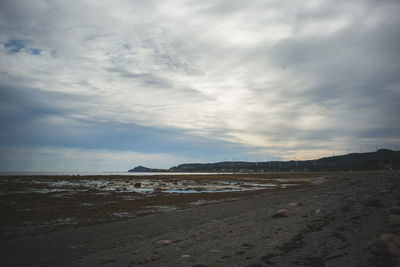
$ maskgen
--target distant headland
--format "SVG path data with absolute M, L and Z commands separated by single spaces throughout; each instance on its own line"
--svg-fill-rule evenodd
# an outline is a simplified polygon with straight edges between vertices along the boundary
M 139 166 L 129 170 L 128 172 L 214 172 L 260 172 L 283 171 L 337 171 L 393 169 L 400 169 L 400 151 L 395 151 L 388 149 L 380 149 L 374 152 L 358 153 L 352 153 L 343 155 L 321 158 L 313 160 L 301 160 L 279 161 L 257 162 L 235 161 L 228 161 L 213 163 L 189 163 L 183 164 L 166 169 L 155 169 Z

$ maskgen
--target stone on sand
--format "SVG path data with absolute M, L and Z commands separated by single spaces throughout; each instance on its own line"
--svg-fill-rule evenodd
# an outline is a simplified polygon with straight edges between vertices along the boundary
M 290 214 L 288 210 L 282 209 L 278 210 L 277 213 L 276 211 L 272 217 L 273 218 L 280 218 L 289 217 Z
M 400 225 L 400 215 L 396 214 L 391 214 L 390 216 L 389 214 L 388 220 L 391 225 Z
M 393 206 L 391 208 L 390 206 L 387 210 L 389 215 L 390 214 L 395 214 L 400 215 L 400 207 L 398 206 Z
M 185 254 L 181 256 L 180 259 L 181 262 L 186 261 L 190 259 L 191 259 L 191 255 L 187 254 Z
M 160 240 L 156 242 L 156 245 L 168 245 L 172 243 L 172 241 L 170 240 Z
M 400 257 L 400 236 L 391 234 L 382 234 L 379 238 L 374 240 L 370 243 L 371 251 L 375 253 L 384 254 L 388 254 L 392 256 L 399 257 Z

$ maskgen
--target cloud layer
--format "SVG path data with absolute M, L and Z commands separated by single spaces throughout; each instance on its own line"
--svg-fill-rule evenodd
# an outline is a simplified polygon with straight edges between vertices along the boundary
M 400 99 L 400 22 L 398 1 L 281 1 L 191 1 L 187 0 L 153 1 L 82 1 L 66 4 L 62 1 L 1 1 L 0 6 L 0 69 L 1 121 L 4 126 L 0 133 L 3 146 L 55 147 L 118 150 L 136 153 L 167 153 L 178 157 L 208 161 L 237 157 L 247 159 L 279 157 L 286 158 L 306 158 L 350 151 L 370 150 L 383 146 L 398 148 L 400 137 L 399 103 Z

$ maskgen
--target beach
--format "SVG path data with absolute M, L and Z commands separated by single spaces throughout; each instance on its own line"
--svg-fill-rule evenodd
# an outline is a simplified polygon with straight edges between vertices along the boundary
M 57 198 L 53 194 L 68 193 L 65 186 L 58 191 L 48 192 L 54 200 L 47 206 L 63 207 L 54 211 L 28 211 L 28 216 L 14 210 L 27 208 L 30 202 L 33 209 L 40 193 L 2 195 L 3 200 L 13 201 L 2 205 L 2 238 L 0 245 L 2 266 L 254 266 L 398 266 L 400 262 L 395 252 L 376 247 L 377 239 L 383 234 L 400 235 L 400 228 L 394 217 L 400 204 L 400 172 L 390 170 L 378 172 L 349 172 L 234 175 L 201 177 L 195 175 L 179 178 L 175 182 L 193 180 L 195 184 L 188 182 L 178 190 L 193 190 L 189 193 L 166 192 L 167 186 L 162 187 L 158 184 L 152 192 L 153 196 L 141 198 L 137 190 L 145 188 L 148 180 L 133 184 L 138 189 L 114 189 L 114 193 L 87 199 L 95 193 L 103 193 L 97 188 L 80 188 L 81 192 L 69 198 Z M 215 184 L 214 189 L 220 192 L 203 192 L 211 189 L 206 185 L 215 180 L 228 182 Z M 52 222 L 49 227 L 30 227 L 22 223 L 27 220 L 33 222 L 31 226 L 41 226 L 45 220 Z M 79 218 L 75 221 L 55 221 L 63 213 L 64 218 Z M 156 177 L 152 180 L 162 180 L 167 185 L 170 178 Z M 129 179 L 125 177 L 112 177 L 111 181 Z M 8 192 L 21 190 L 16 184 Z M 40 189 L 49 189 L 41 183 Z M 228 187 L 238 191 L 225 191 Z M 77 210 L 77 198 L 80 204 Z M 82 180 L 81 176 L 73 179 Z

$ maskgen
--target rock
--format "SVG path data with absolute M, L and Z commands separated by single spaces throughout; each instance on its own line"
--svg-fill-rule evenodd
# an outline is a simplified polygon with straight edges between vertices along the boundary
M 390 216 L 389 214 L 388 220 L 391 225 L 400 225 L 400 215 L 395 214 L 391 214 Z
M 141 187 L 141 183 L 135 183 L 134 187 L 136 188 L 140 188 Z
M 276 212 L 275 213 L 272 217 L 273 218 L 280 218 L 289 217 L 290 214 L 288 210 L 282 209 L 280 210 L 279 210 Z
M 393 206 L 391 208 L 390 206 L 387 210 L 389 215 L 390 214 L 396 214 L 400 215 L 400 207 L 398 206 Z
M 360 199 L 363 205 L 369 207 L 374 207 L 378 208 L 382 207 L 381 203 L 381 199 L 378 196 L 374 195 L 366 195 Z
M 181 256 L 180 259 L 181 262 L 191 259 L 191 255 L 187 254 L 185 254 Z
M 313 212 L 316 213 L 320 213 L 322 211 L 319 209 L 317 209 Z
M 391 234 L 383 234 L 377 239 L 373 240 L 370 244 L 371 251 L 374 253 L 383 254 L 388 254 L 392 256 L 399 257 L 400 257 L 400 236 Z
M 172 243 L 172 241 L 170 240 L 160 240 L 156 242 L 156 245 L 168 245 Z
M 210 250 L 210 253 L 215 253 L 216 254 L 221 253 L 224 251 L 220 250 Z
M 294 203 L 289 203 L 288 206 L 293 207 L 298 205 L 298 203 L 296 202 L 292 202 Z

